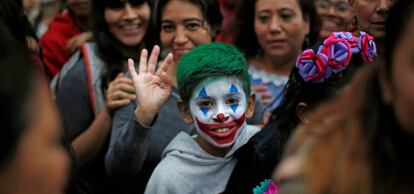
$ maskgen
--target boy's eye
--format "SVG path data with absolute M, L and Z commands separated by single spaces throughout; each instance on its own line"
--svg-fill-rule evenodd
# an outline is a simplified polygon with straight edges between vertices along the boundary
M 198 106 L 202 108 L 207 108 L 213 106 L 213 103 L 210 101 L 200 101 L 202 102 L 198 102 Z
M 226 103 L 230 105 L 238 104 L 239 103 L 239 99 L 237 98 L 229 98 Z

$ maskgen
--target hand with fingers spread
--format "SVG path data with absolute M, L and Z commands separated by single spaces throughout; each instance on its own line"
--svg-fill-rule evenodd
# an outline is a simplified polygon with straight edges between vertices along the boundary
M 131 101 L 136 99 L 133 83 L 132 79 L 126 77 L 123 73 L 119 73 L 115 79 L 110 83 L 108 87 L 108 91 L 106 103 L 106 106 L 111 116 L 112 115 L 116 109 L 117 109 L 130 103 Z
M 168 66 L 172 64 L 173 58 L 172 54 L 169 54 L 156 71 L 156 67 L 160 50 L 159 46 L 154 46 L 151 55 L 148 60 L 148 51 L 145 49 L 142 50 L 139 65 L 139 72 L 137 73 L 135 69 L 133 60 L 129 58 L 128 63 L 129 71 L 132 78 L 136 96 L 136 100 L 138 107 L 135 111 L 135 115 L 137 120 L 141 125 L 145 126 L 149 126 L 152 122 L 156 114 L 159 110 L 167 101 L 171 95 L 172 88 L 171 83 L 166 73 L 168 69 Z

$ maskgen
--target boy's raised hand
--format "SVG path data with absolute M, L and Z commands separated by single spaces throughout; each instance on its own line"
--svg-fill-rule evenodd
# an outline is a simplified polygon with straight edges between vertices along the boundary
M 167 101 L 171 95 L 172 87 L 171 82 L 167 76 L 167 72 L 168 68 L 172 63 L 172 54 L 169 54 L 156 71 L 156 66 L 158 62 L 158 57 L 160 52 L 160 48 L 156 45 L 153 49 L 151 55 L 148 60 L 148 51 L 145 49 L 142 50 L 140 59 L 139 68 L 139 72 L 137 73 L 134 66 L 134 61 L 131 59 L 128 60 L 128 66 L 133 82 L 135 90 L 136 97 L 136 101 L 138 106 L 135 111 L 135 115 L 136 119 L 141 125 L 146 126 L 150 126 L 156 114 L 159 110 Z

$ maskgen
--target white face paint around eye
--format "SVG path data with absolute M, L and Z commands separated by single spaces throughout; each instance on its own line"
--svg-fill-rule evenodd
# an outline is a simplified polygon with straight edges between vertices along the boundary
M 193 118 L 196 124 L 197 131 L 200 137 L 216 147 L 222 148 L 231 146 L 235 141 L 238 135 L 245 125 L 245 113 L 247 106 L 247 99 L 241 83 L 236 77 L 222 77 L 214 79 L 210 78 L 202 82 L 194 91 L 190 101 L 190 110 Z

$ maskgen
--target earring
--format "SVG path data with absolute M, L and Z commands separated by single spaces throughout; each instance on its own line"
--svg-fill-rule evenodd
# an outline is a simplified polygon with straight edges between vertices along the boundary
M 351 25 L 350 26 L 350 30 L 351 32 L 355 32 L 358 28 L 358 20 L 356 16 L 355 15 L 352 19 Z

